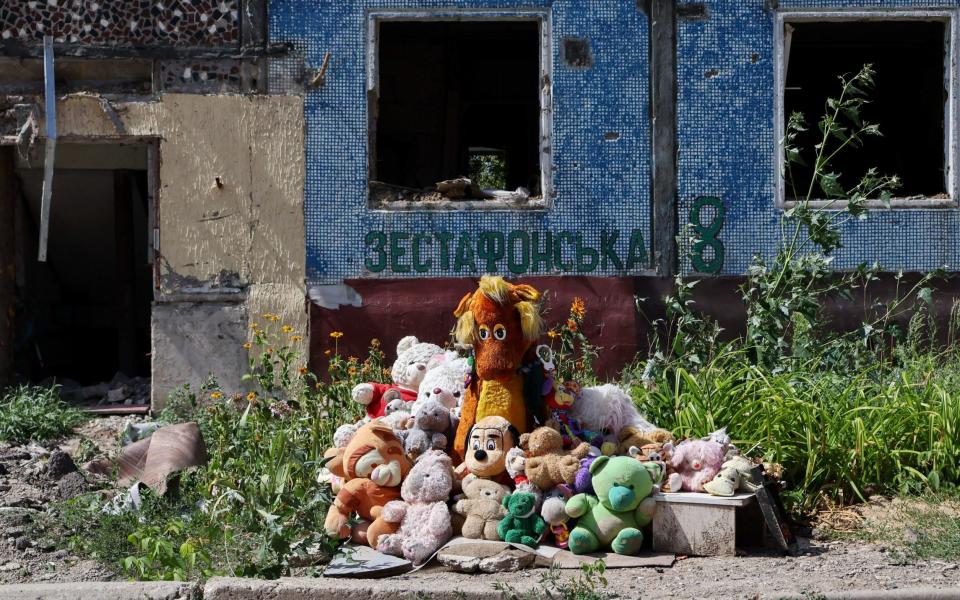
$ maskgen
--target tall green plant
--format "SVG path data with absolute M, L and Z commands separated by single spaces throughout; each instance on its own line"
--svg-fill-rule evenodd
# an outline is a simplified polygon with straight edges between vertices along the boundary
M 747 310 L 747 340 L 758 363 L 773 369 L 782 369 L 795 353 L 795 336 L 817 330 L 824 298 L 841 295 L 866 284 L 880 266 L 861 267 L 850 273 L 838 276 L 831 267 L 833 252 L 842 247 L 841 233 L 843 225 L 853 219 L 865 218 L 867 201 L 876 199 L 887 203 L 901 183 L 897 177 L 878 174 L 876 168 L 869 168 L 852 187 L 842 183 L 843 174 L 836 171 L 836 158 L 843 152 L 862 147 L 868 137 L 881 135 L 879 126 L 864 119 L 862 114 L 874 85 L 875 70 L 867 63 L 858 73 L 839 76 L 840 94 L 825 100 L 825 112 L 818 122 L 819 140 L 812 149 L 814 158 L 809 181 L 801 182 L 794 177 L 796 165 L 805 165 L 804 152 L 798 145 L 801 134 L 807 130 L 805 117 L 800 113 L 790 114 L 782 141 L 785 167 L 783 177 L 791 193 L 792 207 L 784 211 L 781 220 L 781 242 L 775 257 L 769 261 L 757 255 L 748 269 L 747 280 L 741 291 Z M 866 322 L 863 332 L 868 336 L 881 333 Z

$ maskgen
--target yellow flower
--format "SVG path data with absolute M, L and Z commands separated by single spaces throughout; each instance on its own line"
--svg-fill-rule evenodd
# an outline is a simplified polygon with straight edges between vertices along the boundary
M 270 354 L 274 352 L 274 349 L 270 347 L 268 347 L 264 349 L 264 353 L 266 354 Z
M 384 377 L 391 377 L 391 370 L 387 368 L 383 368 L 382 371 Z
M 223 394 L 218 391 L 214 391 L 216 392 L 211 393 L 210 397 L 214 400 L 218 400 L 222 398 Z
M 243 348 L 248 349 L 248 350 L 252 348 L 252 344 L 250 342 L 246 342 L 248 343 L 243 344 Z
M 375 348 L 379 348 L 381 344 L 380 340 L 377 338 L 373 338 L 370 343 L 371 347 Z
M 302 341 L 302 336 L 296 335 L 295 335 L 291 337 L 291 341 L 295 343 Z
M 548 332 L 548 336 L 551 338 L 555 338 L 559 335 L 558 334 L 556 331 L 552 330 L 549 331 Z
M 285 333 L 289 334 L 289 333 L 293 332 L 293 327 L 288 325 L 284 325 L 281 329 L 283 333 Z
M 340 331 L 334 331 L 329 334 L 331 338 L 338 339 L 342 337 L 343 337 L 344 333 Z
M 301 375 L 305 375 L 308 373 L 308 369 L 306 367 L 302 367 L 298 369 L 299 374 Z
M 252 323 L 250 327 L 252 330 L 256 331 L 259 327 L 258 323 Z
M 267 320 L 271 320 L 273 316 L 271 313 L 264 313 L 260 316 L 263 318 Z
M 571 306 L 570 312 L 577 317 L 582 319 L 586 313 L 585 303 L 581 297 L 575 297 Z
M 354 366 L 350 366 L 348 370 L 348 374 L 351 376 L 355 376 L 357 372 L 357 368 Z
M 256 400 L 257 396 L 256 392 L 252 391 L 248 393 L 246 397 L 247 401 L 252 403 Z

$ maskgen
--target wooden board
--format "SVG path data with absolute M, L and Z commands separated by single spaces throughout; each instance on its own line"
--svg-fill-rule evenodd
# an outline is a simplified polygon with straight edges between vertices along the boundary
M 751 492 L 743 493 L 738 493 L 730 497 L 721 497 L 703 493 L 685 492 L 677 493 L 658 493 L 653 496 L 657 503 L 690 504 L 720 506 L 742 507 L 751 504 L 755 499 L 755 493 Z

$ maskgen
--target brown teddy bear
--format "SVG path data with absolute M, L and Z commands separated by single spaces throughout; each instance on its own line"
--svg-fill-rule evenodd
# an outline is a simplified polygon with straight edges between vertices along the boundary
M 462 536 L 470 539 L 499 540 L 497 528 L 501 520 L 506 514 L 506 510 L 501 504 L 504 497 L 511 493 L 507 486 L 471 474 L 465 477 L 462 483 L 462 488 L 467 499 L 458 500 L 454 505 L 452 510 L 465 518 L 461 531 Z
M 617 454 L 626 456 L 631 455 L 630 449 L 633 447 L 639 448 L 651 444 L 661 444 L 672 441 L 673 437 L 670 432 L 662 429 L 656 429 L 652 431 L 645 432 L 634 426 L 627 426 L 620 430 L 618 437 L 619 443 L 617 449 Z
M 549 427 L 540 427 L 531 433 L 521 436 L 521 446 L 527 454 L 525 469 L 528 480 L 541 490 L 548 490 L 559 484 L 573 485 L 580 466 L 580 460 L 589 454 L 589 445 L 583 442 L 568 451 L 563 450 L 563 439 L 559 432 Z
M 639 446 L 630 447 L 629 454 L 642 463 L 652 462 L 660 464 L 662 471 L 662 480 L 660 484 L 660 490 L 665 493 L 681 491 L 682 483 L 680 476 L 671 463 L 671 453 L 673 446 L 671 442 L 661 443 L 657 441 Z

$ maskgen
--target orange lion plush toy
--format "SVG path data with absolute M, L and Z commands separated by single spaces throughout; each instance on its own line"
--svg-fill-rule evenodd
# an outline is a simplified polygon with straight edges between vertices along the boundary
M 376 547 L 379 536 L 395 532 L 400 524 L 390 523 L 380 518 L 384 505 L 400 498 L 400 485 L 412 466 L 404 453 L 403 445 L 389 426 L 380 421 L 372 421 L 358 430 L 345 448 L 334 448 L 327 451 L 326 456 L 333 457 L 327 468 L 335 475 L 345 480 L 326 516 L 325 531 L 331 538 L 340 539 L 352 536 L 354 542 Z M 356 513 L 364 522 L 350 528 L 349 520 L 351 513 Z
M 497 276 L 484 275 L 480 280 L 479 289 L 464 296 L 454 314 L 458 319 L 455 329 L 456 338 L 462 344 L 473 346 L 476 371 L 465 394 L 454 442 L 453 454 L 458 464 L 463 461 L 467 435 L 477 421 L 490 416 L 502 416 L 521 433 L 528 431 L 534 417 L 539 419 L 542 415 L 530 415 L 525 402 L 524 379 L 520 372 L 540 335 L 543 327 L 537 302 L 541 296 L 537 290 L 527 285 L 514 285 Z

